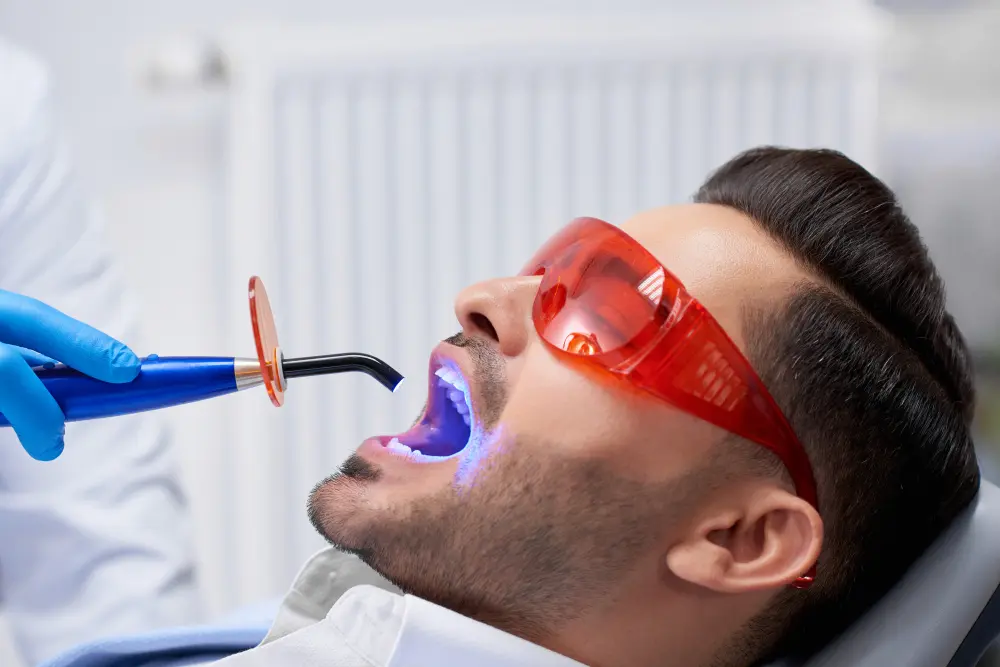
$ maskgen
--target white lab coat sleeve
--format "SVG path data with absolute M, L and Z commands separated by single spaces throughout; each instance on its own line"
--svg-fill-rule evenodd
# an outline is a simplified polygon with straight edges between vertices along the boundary
M 167 434 L 155 413 L 107 420 L 67 424 L 64 455 L 52 462 L 35 462 L 22 449 L 10 429 L 0 429 L 0 601 L 25 659 L 30 665 L 86 640 L 199 621 L 188 513 Z M 65 151 L 53 135 L 47 74 L 37 63 L 0 41 L 0 288 L 33 296 L 128 343 L 136 335 L 135 316 L 107 241 L 102 221 L 80 192 Z

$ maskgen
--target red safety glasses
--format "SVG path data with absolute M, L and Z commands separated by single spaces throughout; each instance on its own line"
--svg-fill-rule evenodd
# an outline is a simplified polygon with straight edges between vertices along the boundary
M 639 243 L 615 226 L 595 218 L 578 218 L 549 240 L 528 263 L 521 274 L 543 276 L 533 306 L 533 321 L 540 338 L 559 352 L 620 377 L 684 411 L 775 452 L 790 473 L 798 495 L 816 507 L 815 479 L 805 450 L 761 380 L 724 330 L 699 302 L 687 293 L 682 283 Z M 814 580 L 814 568 L 795 582 L 796 587 L 805 588 Z

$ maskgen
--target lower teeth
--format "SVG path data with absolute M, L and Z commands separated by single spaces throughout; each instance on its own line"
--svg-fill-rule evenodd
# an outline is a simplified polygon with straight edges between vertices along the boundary
M 422 456 L 421 450 L 412 449 L 408 446 L 400 442 L 395 436 L 387 443 L 386 448 L 388 450 L 398 454 L 416 457 Z
M 397 438 L 393 437 L 386 446 L 387 449 L 394 452 L 408 455 L 412 453 L 412 451 L 410 447 L 402 443 Z

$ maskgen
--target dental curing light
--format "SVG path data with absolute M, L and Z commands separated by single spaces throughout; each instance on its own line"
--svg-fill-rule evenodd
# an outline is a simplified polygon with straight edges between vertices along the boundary
M 224 395 L 264 384 L 273 405 L 283 405 L 287 381 L 292 378 L 348 372 L 365 372 L 391 391 L 395 390 L 404 377 L 381 359 L 366 354 L 352 353 L 285 359 L 280 348 L 273 317 L 266 291 L 259 277 L 250 278 L 249 291 L 251 322 L 257 355 L 256 359 L 220 357 L 162 357 L 150 355 L 142 359 L 138 375 L 131 382 L 119 384 L 105 383 L 60 364 L 39 367 L 34 370 L 61 408 L 68 422 L 110 417 L 164 408 Z M 10 426 L 9 422 L 0 413 L 0 426 Z

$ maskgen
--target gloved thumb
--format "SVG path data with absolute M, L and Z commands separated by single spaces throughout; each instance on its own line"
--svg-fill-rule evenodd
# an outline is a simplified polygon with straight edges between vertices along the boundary
M 64 446 L 65 419 L 60 407 L 42 382 L 32 370 L 19 351 L 7 345 L 0 344 L 0 411 L 12 427 L 25 450 L 35 459 L 45 461 L 55 459 L 62 453 Z

